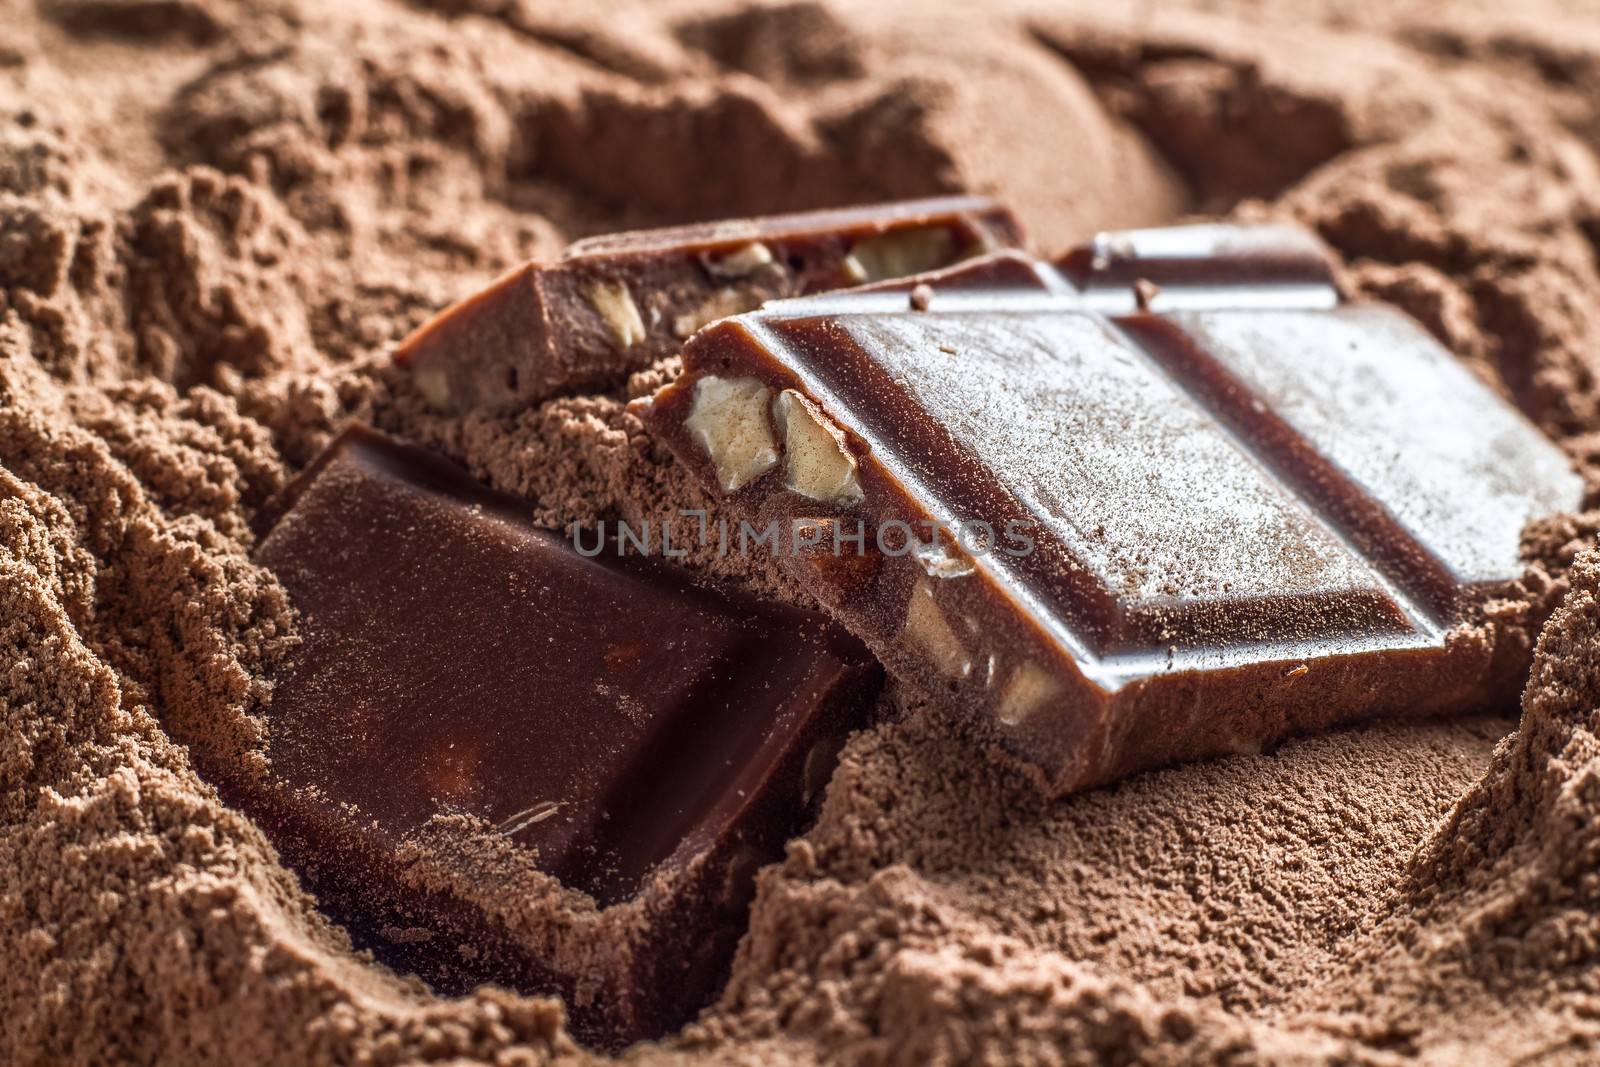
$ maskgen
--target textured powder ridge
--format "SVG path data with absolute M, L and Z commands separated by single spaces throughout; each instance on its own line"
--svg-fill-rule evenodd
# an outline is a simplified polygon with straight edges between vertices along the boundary
M 548 3 L 543 0 L 0 0 L 0 655 L 0 1063 L 526 1063 L 598 1058 L 568 1037 L 560 1003 L 488 988 L 450 999 L 375 964 L 324 918 L 258 830 L 207 783 L 262 769 L 271 674 L 298 639 L 282 588 L 250 560 L 252 515 L 352 416 L 441 448 L 551 522 L 662 519 L 709 502 L 624 408 L 674 370 L 657 366 L 615 395 L 562 398 L 510 418 L 437 419 L 386 365 L 389 347 L 436 308 L 521 260 L 608 229 L 967 189 L 1012 202 L 1044 251 L 1103 229 L 1205 214 L 1299 219 L 1334 245 L 1348 286 L 1411 313 L 1600 477 L 1600 45 L 1592 14 L 1554 5 L 1284 3 L 1133 5 L 1008 1 L 965 21 L 942 3 Z M 1600 514 L 1551 517 L 1528 530 L 1526 588 L 1492 609 L 1513 641 L 1539 642 L 1523 706 L 1468 720 L 1375 725 L 1155 774 L 1052 804 L 974 750 L 978 740 L 896 691 L 846 750 L 815 825 L 764 873 L 727 990 L 684 1032 L 624 1054 L 634 1062 L 1589 1063 L 1600 1054 L 1600 562 L 1589 550 Z M 579 937 L 594 914 L 554 888 L 503 904 L 531 929 Z M 685 561 L 709 581 L 798 596 L 758 563 L 701 552 Z M 519 861 L 477 850 L 419 876 L 459 882 Z

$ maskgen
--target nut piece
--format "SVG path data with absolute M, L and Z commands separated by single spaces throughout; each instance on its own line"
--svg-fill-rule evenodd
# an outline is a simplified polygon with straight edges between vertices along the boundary
M 809 749 L 804 760 L 802 772 L 802 803 L 809 806 L 826 788 L 836 767 L 845 742 L 843 737 L 824 737 Z
M 1001 695 L 997 707 L 997 718 L 1003 725 L 1015 727 L 1041 709 L 1059 691 L 1059 684 L 1044 669 L 1031 662 L 1026 662 L 1013 673 Z
M 941 543 L 937 540 L 929 542 L 916 542 L 912 550 L 912 554 L 928 576 L 933 578 L 946 579 L 965 577 L 975 573 L 976 567 L 971 558 L 963 554 L 953 553 Z
M 973 664 L 958 636 L 935 603 L 932 585 L 926 581 L 919 581 L 913 590 L 908 605 L 902 635 L 922 650 L 941 672 L 952 678 L 964 678 L 970 674 Z
M 728 278 L 743 278 L 773 263 L 774 258 L 768 246 L 761 242 L 752 242 L 717 258 L 707 257 L 703 260 L 705 268 L 713 277 Z
M 846 275 L 858 283 L 863 283 L 915 275 L 948 265 L 958 259 L 953 236 L 947 228 L 940 226 L 925 226 L 880 234 L 862 241 L 855 245 L 843 265 Z
M 625 283 L 617 280 L 594 280 L 584 284 L 583 296 L 606 323 L 619 346 L 627 348 L 646 339 L 646 329 L 638 309 Z
M 714 463 L 719 483 L 725 492 L 735 491 L 772 468 L 779 460 L 768 416 L 771 390 L 755 378 L 726 378 L 707 375 L 696 383 L 693 407 L 684 423 Z
M 859 482 L 856 461 L 847 447 L 843 433 L 811 401 L 794 389 L 784 389 L 774 403 L 774 413 L 783 433 L 786 458 L 786 483 L 790 489 L 814 500 L 847 505 L 858 503 L 864 495 Z
M 729 286 L 719 289 L 693 310 L 677 316 L 673 321 L 673 333 L 680 339 L 687 339 L 702 327 L 716 320 L 756 309 L 763 302 L 759 295 L 745 288 Z
M 447 374 L 441 369 L 433 367 L 416 366 L 413 371 L 413 381 L 429 407 L 437 411 L 445 412 L 450 409 L 450 394 Z

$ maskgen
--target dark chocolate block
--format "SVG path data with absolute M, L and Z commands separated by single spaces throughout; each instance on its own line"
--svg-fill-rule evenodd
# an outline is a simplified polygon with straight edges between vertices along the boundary
M 487 492 L 445 461 L 358 427 L 343 434 L 288 491 L 255 554 L 283 582 L 302 618 L 303 649 L 277 681 L 269 713 L 270 777 L 245 789 L 244 803 L 327 906 L 392 962 L 454 990 L 486 979 L 567 996 L 579 1033 L 609 1043 L 658 1034 L 684 1021 L 710 994 L 739 935 L 755 867 L 778 856 L 879 685 L 882 673 L 857 641 L 816 613 L 747 604 L 695 588 L 673 573 L 635 558 L 584 557 L 557 533 L 534 527 L 516 501 Z M 484 838 L 607 908 L 583 922 L 585 902 L 567 903 L 580 918 L 533 931 L 514 920 L 519 898 L 551 892 L 504 874 L 443 885 L 418 857 L 470 855 L 474 838 Z
M 944 198 L 895 204 L 709 223 L 576 241 L 558 263 L 526 265 L 444 311 L 404 340 L 394 359 L 411 370 L 421 392 L 440 411 L 513 410 L 570 390 L 610 388 L 634 371 L 675 352 L 694 331 L 715 319 L 760 307 L 762 302 L 928 271 L 1021 242 L 1020 228 L 1008 210 L 982 198 Z
M 1479 605 L 1522 575 L 1518 536 L 1527 519 L 1578 506 L 1581 484 L 1559 451 L 1403 314 L 1382 305 L 1340 304 L 1313 238 L 1212 228 L 1103 239 L 1062 259 L 1071 272 L 1013 253 L 874 288 L 777 303 L 702 331 L 685 347 L 683 377 L 636 407 L 676 454 L 754 524 L 780 524 L 779 561 L 874 650 L 892 673 L 994 727 L 1001 742 L 1057 794 L 1175 760 L 1258 747 L 1283 735 L 1377 714 L 1427 714 L 1513 701 L 1526 667 L 1474 633 Z M 1130 310 L 1153 302 L 1149 277 L 1180 311 L 1165 315 Z M 1268 248 L 1260 262 L 1244 251 L 1210 259 L 1212 248 Z M 1124 249 L 1137 270 L 1092 248 Z

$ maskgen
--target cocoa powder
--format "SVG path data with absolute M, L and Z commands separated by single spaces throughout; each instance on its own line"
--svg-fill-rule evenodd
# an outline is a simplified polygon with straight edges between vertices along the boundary
M 631 3 L 588 8 L 530 0 L 240 4 L 224 0 L 11 0 L 0 58 L 0 951 L 0 1060 L 10 1063 L 527 1063 L 596 1058 L 569 1038 L 559 1002 L 489 988 L 445 998 L 376 964 L 323 916 L 260 832 L 209 784 L 271 759 L 261 710 L 298 630 L 281 587 L 249 558 L 254 512 L 351 417 L 440 448 L 553 523 L 660 519 L 707 501 L 624 407 L 675 371 L 669 360 L 614 395 L 566 397 L 508 418 L 432 416 L 387 363 L 387 349 L 433 310 L 521 260 L 606 229 L 968 189 L 1009 200 L 1046 251 L 1100 228 L 1155 223 L 1193 212 L 1299 219 L 1336 247 L 1348 286 L 1413 314 L 1600 479 L 1600 162 L 1600 39 L 1562 3 L 1502 12 L 1465 2 L 1423 9 L 1309 0 L 1264 9 L 1243 0 L 1108 13 L 1090 3 L 992 5 L 981 20 L 951 4 Z M 846 749 L 816 824 L 765 872 L 726 992 L 682 1033 L 627 1053 L 636 1062 L 1592 1062 L 1600 1022 L 1600 758 L 1597 512 L 1530 527 L 1528 580 L 1493 613 L 1511 639 L 1539 643 L 1523 704 L 1456 721 L 1382 724 L 1291 742 L 1274 751 L 1170 769 L 1051 804 L 976 748 L 964 729 L 893 690 Z M 684 560 L 705 581 L 800 597 L 760 561 L 703 552 Z M 555 890 L 503 903 L 532 932 L 597 922 L 582 902 Z M 497 857 L 478 851 L 437 876 L 461 878 Z

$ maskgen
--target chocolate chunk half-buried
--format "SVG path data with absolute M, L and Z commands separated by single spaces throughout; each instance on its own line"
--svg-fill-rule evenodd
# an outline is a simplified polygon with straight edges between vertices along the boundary
M 817 613 L 744 603 L 698 589 L 673 572 L 633 558 L 584 557 L 559 535 L 529 523 L 524 505 L 481 488 L 452 464 L 359 427 L 345 432 L 286 493 L 254 555 L 282 581 L 300 615 L 303 648 L 278 679 L 268 713 L 270 776 L 244 790 L 243 802 L 330 910 L 365 938 L 382 958 L 453 990 L 486 980 L 566 995 L 578 1033 L 606 1044 L 655 1035 L 683 1022 L 711 993 L 737 941 L 755 867 L 777 857 L 826 777 L 843 735 L 859 724 L 882 673 L 859 642 Z M 432 848 L 467 855 L 474 835 L 513 845 L 536 867 L 623 917 L 614 922 L 556 924 L 535 935 L 502 917 L 515 912 L 516 878 L 464 880 L 444 887 L 420 875 L 417 857 Z
M 567 391 L 613 387 L 631 373 L 677 351 L 685 339 L 711 320 L 757 308 L 765 301 L 921 273 L 1021 242 L 1020 226 L 1008 210 L 985 198 L 955 197 L 700 224 L 594 238 L 574 243 L 558 263 L 525 265 L 445 310 L 408 337 L 396 350 L 395 361 L 410 370 L 422 395 L 438 410 L 508 412 Z
M 1437 713 L 1513 700 L 1527 665 L 1495 642 L 1478 609 L 1520 576 L 1519 533 L 1528 519 L 1578 506 L 1581 483 L 1557 449 L 1405 315 L 1383 305 L 1342 303 L 1316 240 L 1289 228 L 1202 228 L 1111 235 L 1052 264 L 1008 253 L 919 279 L 775 304 L 707 328 L 685 347 L 683 376 L 636 407 L 675 453 L 759 530 L 777 523 L 780 562 L 874 650 L 891 672 L 988 724 L 1051 792 L 1064 792 L 1172 761 L 1254 748 L 1282 736 L 1368 715 Z

